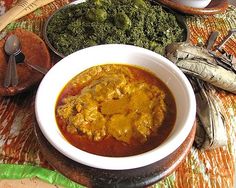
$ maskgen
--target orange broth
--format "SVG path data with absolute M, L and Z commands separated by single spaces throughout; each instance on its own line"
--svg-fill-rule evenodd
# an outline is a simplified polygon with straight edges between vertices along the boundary
M 175 100 L 171 92 L 168 88 L 165 83 L 164 83 L 152 73 L 139 67 L 126 65 L 121 65 L 129 68 L 133 75 L 136 80 L 141 80 L 150 84 L 156 86 L 160 88 L 164 91 L 166 95 L 165 100 L 167 108 L 167 112 L 165 116 L 164 120 L 162 124 L 155 133 L 151 134 L 148 138 L 144 143 L 137 142 L 136 140 L 131 140 L 131 142 L 127 143 L 119 141 L 112 137 L 108 136 L 103 139 L 99 141 L 95 141 L 88 138 L 87 136 L 79 134 L 72 134 L 67 131 L 66 127 L 66 123 L 56 114 L 56 118 L 58 126 L 61 132 L 64 136 L 66 140 L 74 146 L 84 151 L 95 154 L 103 156 L 115 157 L 119 157 L 135 155 L 140 154 L 153 149 L 160 145 L 168 136 L 173 128 L 176 120 L 176 107 Z M 64 97 L 76 95 L 81 92 L 81 89 L 86 86 L 78 84 L 75 88 L 71 86 L 71 81 L 69 81 L 63 89 L 60 94 L 57 101 L 56 108 L 63 103 L 62 101 Z

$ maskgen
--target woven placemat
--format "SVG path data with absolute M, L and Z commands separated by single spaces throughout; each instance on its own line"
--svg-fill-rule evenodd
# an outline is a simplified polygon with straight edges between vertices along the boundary
M 236 95 L 231 94 L 218 89 L 216 96 L 225 118 L 228 141 L 227 147 L 223 147 L 207 151 L 202 151 L 193 147 L 189 154 L 179 167 L 171 175 L 154 185 L 154 187 L 176 187 L 180 188 L 201 187 L 233 187 L 234 164 L 236 157 Z M 33 129 L 35 123 L 34 112 L 34 103 L 36 88 L 34 88 L 30 91 L 13 97 L 0 97 L 0 162 L 4 164 L 31 164 L 53 170 L 51 166 L 45 161 L 39 149 Z M 187 24 L 190 30 L 190 41 L 194 44 L 205 44 L 209 37 L 212 31 L 218 31 L 220 34 L 216 42 L 216 46 L 227 34 L 229 29 L 236 28 L 236 7 L 230 6 L 224 14 L 219 14 L 212 16 L 186 16 Z M 57 0 L 16 21 L 8 25 L 6 29 L 2 32 L 0 37 L 12 30 L 18 27 L 32 31 L 42 37 L 42 30 L 45 19 L 54 11 L 63 5 L 70 2 L 67 0 Z M 226 52 L 236 55 L 236 38 L 233 38 L 227 42 L 224 48 Z M 52 54 L 52 59 L 54 62 L 54 57 Z

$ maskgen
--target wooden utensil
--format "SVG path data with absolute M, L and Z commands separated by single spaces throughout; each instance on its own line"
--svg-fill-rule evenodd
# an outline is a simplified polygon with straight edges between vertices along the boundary
M 0 17 L 0 31 L 2 31 L 9 23 L 13 21 L 16 16 L 23 10 L 26 8 L 36 0 L 21 0 L 19 1 L 18 1 L 16 5 L 5 13 L 5 14 Z
M 13 21 L 14 21 L 32 12 L 38 8 L 39 8 L 54 1 L 55 0 L 19 0 L 16 5 L 5 13 L 5 14 L 0 17 L 0 31 L 2 31 L 7 25 Z

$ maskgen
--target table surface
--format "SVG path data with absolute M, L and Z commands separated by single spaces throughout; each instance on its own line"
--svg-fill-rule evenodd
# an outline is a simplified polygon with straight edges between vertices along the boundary
M 235 173 L 231 174 L 227 174 L 227 173 L 234 171 L 233 166 L 235 160 L 235 156 L 231 156 L 233 152 L 226 149 L 220 148 L 215 150 L 206 152 L 196 151 L 195 149 L 191 150 L 191 156 L 188 156 L 181 166 L 171 176 L 175 178 L 181 176 L 182 180 L 178 182 L 174 187 L 180 187 L 185 183 L 183 180 L 184 179 L 189 181 L 190 185 L 196 183 L 201 180 L 202 182 L 202 177 L 199 178 L 198 176 L 188 177 L 193 175 L 193 171 L 195 171 L 191 169 L 190 161 L 192 161 L 192 167 L 197 164 L 193 164 L 195 160 L 199 160 L 193 157 L 199 157 L 203 159 L 206 163 L 209 166 L 205 168 L 204 174 L 209 178 L 217 178 L 217 173 L 219 173 L 219 177 L 225 176 L 225 177 L 229 176 L 228 179 L 222 179 L 222 183 L 225 181 L 229 183 L 226 185 L 233 185 L 230 182 L 232 178 Z M 41 180 L 36 178 L 31 179 L 9 180 L 0 180 L 0 187 L 10 187 L 8 188 L 15 187 L 21 188 L 36 187 L 46 187 L 44 188 L 59 187 L 59 186 L 46 183 Z M 223 159 L 226 155 L 230 155 L 232 161 L 228 163 L 221 164 L 221 167 L 214 169 L 214 165 L 220 165 L 217 163 L 215 164 L 214 157 L 215 153 L 221 153 Z M 236 98 L 230 94 L 226 94 L 223 92 L 219 92 L 219 96 L 222 100 L 226 109 L 232 108 L 229 106 L 227 106 L 227 102 L 231 101 Z M 207 21 L 213 18 L 204 18 L 201 17 L 197 18 L 187 18 L 189 26 L 191 31 L 198 32 L 194 30 L 196 28 L 192 25 L 191 21 L 199 23 L 198 22 L 203 19 L 208 23 Z M 197 43 L 196 42 L 201 34 L 197 35 L 192 34 L 190 38 L 193 43 Z M 236 0 L 229 0 L 229 3 L 236 5 Z M 165 185 L 167 180 L 163 180 L 159 185 Z M 233 52 L 236 56 L 236 48 L 229 52 Z M 216 187 L 220 187 L 223 185 L 216 183 Z M 235 48 L 236 42 L 232 43 Z M 2 99 L 0 102 L 0 107 L 2 104 Z M 231 126 L 233 124 L 228 122 Z M 4 1 L 0 1 L 0 4 Z M 225 113 L 228 113 L 227 109 Z M 234 115 L 234 117 L 236 113 L 236 109 Z M 221 172 L 215 172 L 219 170 Z M 223 174 L 223 170 L 226 174 Z M 211 183 L 210 187 L 213 186 Z M 207 38 L 206 36 L 203 40 Z M 27 105 L 26 103 L 22 105 Z M 204 165 L 200 163 L 199 165 Z M 195 173 L 200 173 L 199 171 Z M 29 18 L 31 17 L 29 14 Z M 220 15 L 217 16 L 220 17 Z M 185 173 L 182 172 L 185 171 Z

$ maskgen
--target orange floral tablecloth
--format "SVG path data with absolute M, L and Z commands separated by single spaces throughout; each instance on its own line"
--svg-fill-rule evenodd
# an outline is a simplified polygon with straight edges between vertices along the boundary
M 190 153 L 177 169 L 170 175 L 166 178 L 154 185 L 154 187 L 176 187 L 180 188 L 205 187 L 233 187 L 233 177 L 235 173 L 236 145 L 236 95 L 231 94 L 219 89 L 217 96 L 224 115 L 227 132 L 228 142 L 227 146 L 212 150 L 206 151 L 202 151 L 192 147 Z M 37 86 L 27 92 L 13 97 L 0 97 L 0 162 L 3 164 L 29 164 L 42 167 L 48 169 L 53 169 L 44 159 L 39 150 L 36 138 L 34 134 L 33 128 L 35 124 L 34 106 L 34 102 Z M 220 36 L 216 42 L 216 44 L 220 42 L 227 33 L 230 28 L 236 28 L 236 8 L 231 5 L 225 13 L 212 16 L 186 16 L 187 24 L 190 30 L 190 41 L 194 44 L 200 43 L 205 44 L 211 32 L 216 30 L 220 32 Z M 45 19 L 54 11 L 63 5 L 70 2 L 66 0 L 57 0 L 8 25 L 4 31 L 0 33 L 1 38 L 9 31 L 18 27 L 26 29 L 34 32 L 42 37 L 42 29 Z M 0 2 L 0 14 L 2 14 L 17 2 L 16 0 L 5 0 Z M 230 53 L 236 56 L 236 39 L 234 36 L 225 46 L 225 50 Z M 52 53 L 52 61 L 57 61 Z

